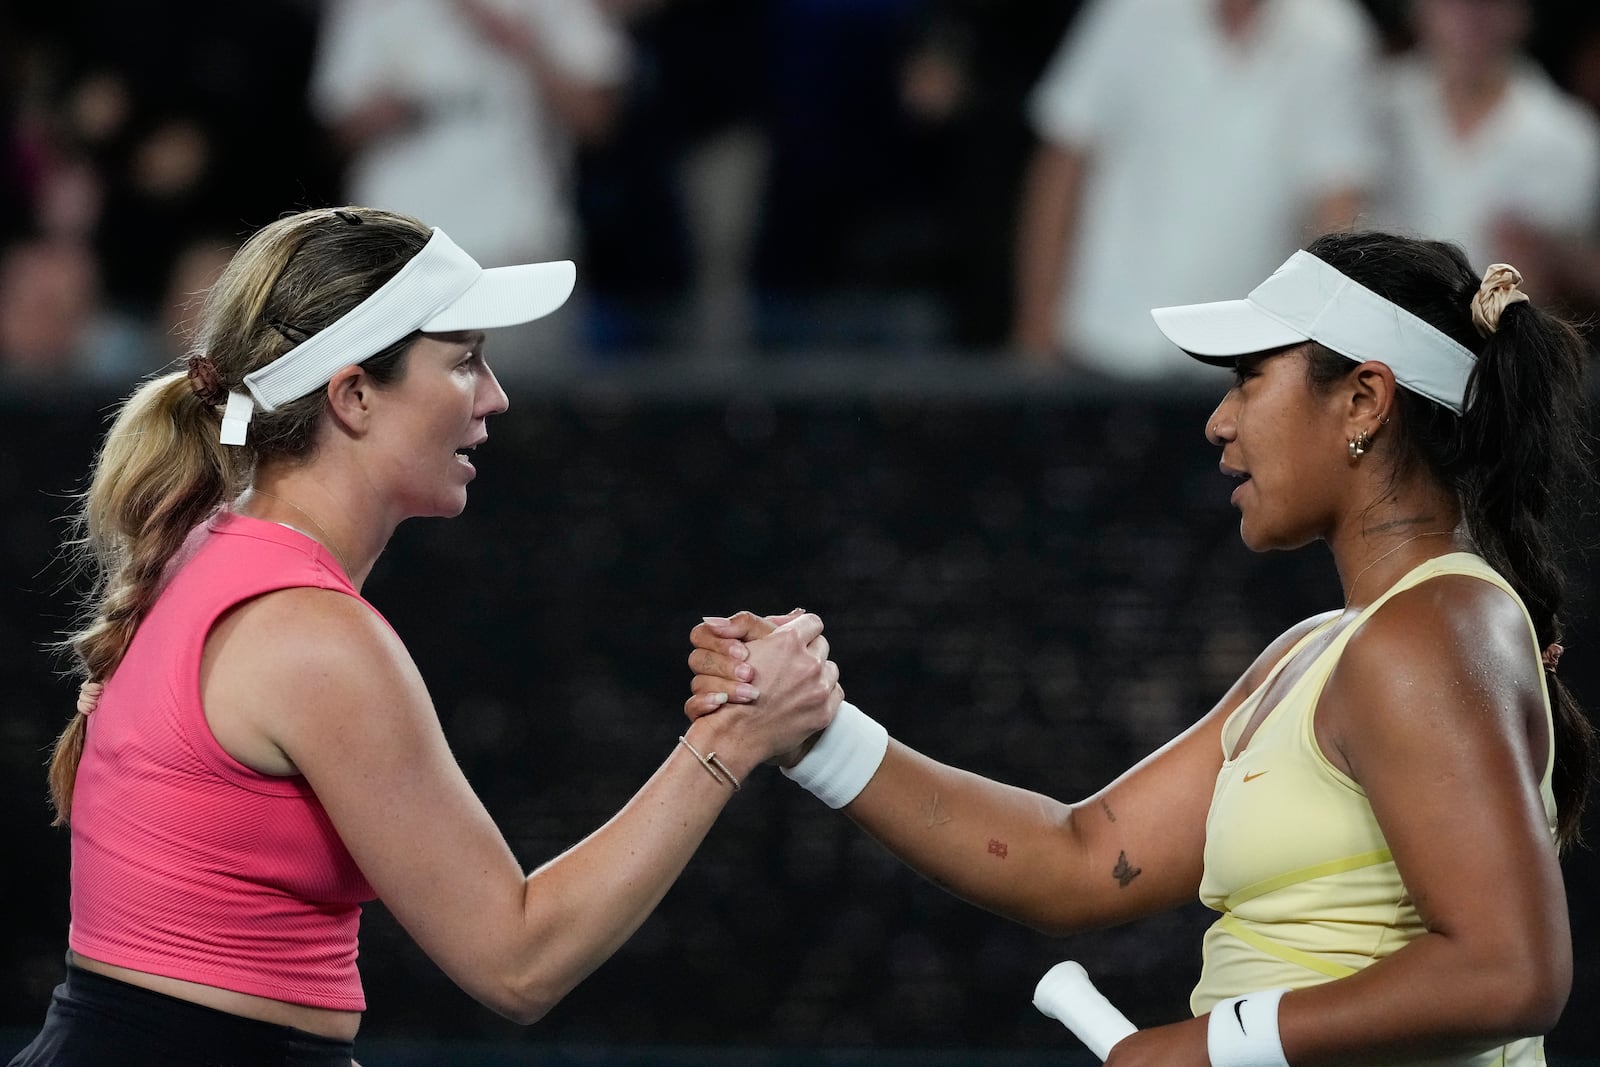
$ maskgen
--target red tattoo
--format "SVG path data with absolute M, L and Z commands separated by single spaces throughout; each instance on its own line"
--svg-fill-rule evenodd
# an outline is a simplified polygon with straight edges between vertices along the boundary
M 996 856 L 1001 859 L 1006 858 L 1008 851 L 1008 847 L 1006 843 L 997 839 L 990 839 L 987 849 L 988 853 Z

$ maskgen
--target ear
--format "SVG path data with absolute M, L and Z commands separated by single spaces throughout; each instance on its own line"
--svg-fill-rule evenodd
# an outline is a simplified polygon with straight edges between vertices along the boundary
M 357 436 L 364 434 L 370 425 L 375 388 L 374 380 L 358 365 L 349 365 L 336 372 L 326 387 L 328 409 L 336 424 L 343 432 Z
M 1364 433 L 1374 437 L 1378 436 L 1380 426 L 1388 422 L 1395 407 L 1397 387 L 1391 367 L 1379 361 L 1367 361 L 1356 366 L 1347 377 L 1343 398 L 1346 408 L 1344 414 L 1351 437 Z

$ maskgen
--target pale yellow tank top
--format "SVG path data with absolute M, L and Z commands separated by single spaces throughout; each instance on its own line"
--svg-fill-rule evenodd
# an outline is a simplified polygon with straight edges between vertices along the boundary
M 1191 997 L 1191 1009 L 1199 1016 L 1227 997 L 1262 989 L 1301 988 L 1349 975 L 1392 953 L 1422 932 L 1422 924 L 1361 787 L 1325 759 L 1314 737 L 1314 714 L 1318 698 L 1352 634 L 1392 596 L 1438 575 L 1459 574 L 1482 579 L 1516 596 L 1504 579 L 1475 554 L 1453 553 L 1423 562 L 1362 611 L 1282 697 L 1235 760 L 1228 758 L 1267 688 L 1294 655 L 1336 622 L 1332 618 L 1305 636 L 1275 666 L 1265 682 L 1233 712 L 1223 727 L 1223 760 L 1208 815 L 1201 900 L 1222 915 L 1204 937 L 1202 976 Z M 1528 1039 L 1475 1056 L 1403 1061 L 1404 1067 L 1521 1067 L 1544 1062 L 1542 1039 Z M 1554 744 L 1539 787 L 1553 839 L 1557 808 L 1551 786 Z M 1549 697 L 1540 671 L 1547 720 L 1553 733 Z M 1529 620 L 1529 639 L 1537 657 L 1539 643 Z

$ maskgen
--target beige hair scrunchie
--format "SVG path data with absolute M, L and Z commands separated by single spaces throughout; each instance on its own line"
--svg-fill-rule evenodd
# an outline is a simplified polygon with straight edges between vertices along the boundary
M 1518 288 L 1523 279 L 1519 271 L 1509 264 L 1497 263 L 1489 266 L 1485 272 L 1481 285 L 1471 302 L 1471 311 L 1474 324 L 1481 335 L 1487 337 L 1497 331 L 1500 319 L 1506 308 L 1514 303 L 1528 301 L 1529 297 Z

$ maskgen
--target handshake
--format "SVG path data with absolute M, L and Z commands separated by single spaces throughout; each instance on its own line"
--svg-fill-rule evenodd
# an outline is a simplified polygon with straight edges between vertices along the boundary
M 876 771 L 887 749 L 887 733 L 881 726 L 844 701 L 837 665 L 829 659 L 829 646 L 820 617 L 798 608 L 784 615 L 761 617 L 745 611 L 730 617 L 707 617 L 690 632 L 693 648 L 687 662 L 694 675 L 684 709 L 690 721 L 711 717 L 718 730 L 716 748 L 721 760 L 746 771 L 761 763 L 771 763 L 836 809 L 852 801 Z

